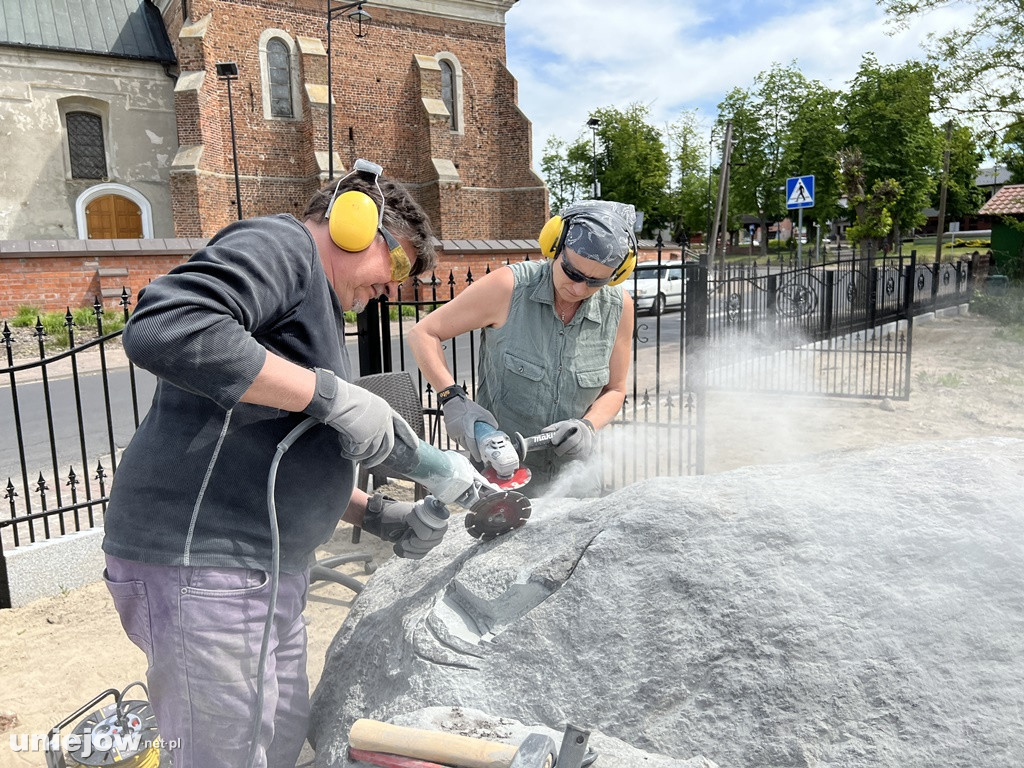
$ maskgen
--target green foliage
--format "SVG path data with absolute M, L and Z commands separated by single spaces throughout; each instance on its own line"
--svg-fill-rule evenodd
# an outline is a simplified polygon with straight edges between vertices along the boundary
M 1009 126 L 1003 135 L 999 146 L 996 150 L 997 156 L 1006 167 L 1010 174 L 1009 184 L 1024 184 L 1024 120 L 1018 120 Z
M 965 216 L 975 214 L 984 202 L 984 193 L 976 184 L 978 169 L 984 157 L 975 134 L 971 128 L 957 124 L 953 127 L 950 145 L 950 159 L 946 201 L 945 222 L 962 220 Z M 936 192 L 932 206 L 937 209 L 939 205 L 939 196 Z
M 571 146 L 555 136 L 550 136 L 546 142 L 540 168 L 550 192 L 550 207 L 553 212 L 557 212 L 574 202 L 590 195 L 592 179 L 592 144 L 580 135 Z
M 16 314 L 8 323 L 13 327 L 31 327 L 35 325 L 38 317 L 41 313 L 38 307 L 23 305 L 18 307 Z
M 860 68 L 852 83 L 846 102 L 846 139 L 848 148 L 858 150 L 862 156 L 863 190 L 873 190 L 877 182 L 892 180 L 898 183 L 902 194 L 887 207 L 892 219 L 891 231 L 894 239 L 924 223 L 923 211 L 930 203 L 940 177 L 942 149 L 939 131 L 931 120 L 931 106 L 934 93 L 934 78 L 932 68 L 914 61 L 892 66 L 880 66 L 872 53 L 863 57 Z
M 970 301 L 970 311 L 977 314 L 987 316 L 1003 324 L 1024 329 L 1024 289 L 1019 284 L 1002 296 L 989 295 L 981 291 L 975 291 Z
M 858 147 L 840 151 L 839 156 L 841 183 L 846 192 L 849 205 L 855 216 L 854 221 L 847 229 L 847 238 L 854 244 L 867 244 L 866 250 L 870 253 L 877 251 L 876 244 L 883 238 L 888 236 L 893 228 L 892 208 L 902 195 L 902 189 L 899 183 L 892 179 L 879 180 L 874 183 L 870 192 L 866 192 L 866 183 L 863 158 Z
M 706 141 L 700 132 L 695 110 L 681 114 L 679 119 L 668 125 L 667 134 L 672 149 L 670 159 L 674 175 L 679 174 L 667 196 L 665 216 L 675 241 L 684 242 L 691 233 L 704 230 L 711 215 L 707 193 L 708 185 L 708 149 Z
M 817 82 L 810 82 L 808 90 L 799 106 L 785 143 L 784 164 L 787 176 L 794 176 L 811 174 L 815 176 L 815 206 L 804 212 L 804 221 L 819 224 L 838 218 L 842 213 L 837 202 L 842 195 L 838 180 L 838 152 L 843 146 L 841 95 L 838 91 L 829 90 Z
M 756 214 L 764 231 L 771 222 L 781 221 L 787 214 L 783 190 L 787 176 L 809 173 L 834 177 L 834 151 L 838 146 L 839 113 L 835 105 L 836 95 L 817 82 L 807 80 L 792 64 L 785 66 L 776 63 L 756 77 L 752 90 L 733 89 L 718 106 L 719 141 L 723 141 L 725 122 L 731 122 L 734 143 L 729 171 L 730 185 L 729 204 L 732 218 L 744 213 Z M 832 214 L 838 197 L 836 186 L 831 178 L 825 180 L 821 208 L 807 213 L 809 221 Z M 766 256 L 767 242 L 762 239 L 761 256 Z
M 67 349 L 70 345 L 70 336 L 67 328 L 67 312 L 55 312 L 41 313 L 37 307 L 21 306 L 14 317 L 8 323 L 13 327 L 35 329 L 37 322 L 41 324 L 44 331 L 44 346 L 49 349 Z M 72 310 L 72 321 L 74 325 L 76 345 L 82 340 L 95 337 L 97 327 L 95 311 L 90 307 L 83 307 Z M 105 310 L 102 316 L 103 322 L 103 333 L 108 334 L 122 329 L 125 323 L 123 312 L 119 310 Z
M 659 131 L 648 123 L 649 108 L 639 103 L 633 103 L 624 110 L 609 107 L 596 110 L 592 115 L 601 121 L 596 132 L 602 149 L 598 157 L 598 177 L 601 188 L 601 198 L 631 204 L 644 213 L 644 233 L 649 233 L 664 226 L 670 219 L 667 193 L 670 174 L 669 159 Z
M 967 112 L 980 117 L 991 125 L 997 125 L 1009 119 L 1024 119 L 1024 61 L 1020 53 L 1020 42 L 1024 37 L 1024 18 L 1019 0 L 977 0 L 968 5 L 972 12 L 965 22 L 956 24 L 947 34 L 930 36 L 926 45 L 929 61 L 936 66 L 940 86 L 936 94 L 939 107 L 956 112 Z M 950 6 L 949 0 L 878 0 L 890 16 L 896 29 L 905 29 L 916 17 L 936 11 L 945 12 Z
M 350 310 L 344 312 L 344 322 L 347 324 L 355 324 L 357 321 L 357 316 L 355 312 Z

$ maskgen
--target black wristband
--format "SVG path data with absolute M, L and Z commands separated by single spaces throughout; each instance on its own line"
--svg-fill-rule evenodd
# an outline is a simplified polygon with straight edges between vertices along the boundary
M 582 418 L 581 420 L 590 430 L 592 434 L 596 434 L 596 430 L 593 424 L 587 418 Z
M 465 399 L 469 399 L 466 390 L 462 387 L 456 384 L 452 384 L 438 392 L 438 401 L 440 405 L 444 405 L 453 398 L 458 397 Z
M 316 379 L 314 393 L 311 401 L 302 411 L 307 414 L 323 421 L 330 415 L 335 397 L 338 389 L 338 380 L 334 373 L 326 369 L 315 368 Z

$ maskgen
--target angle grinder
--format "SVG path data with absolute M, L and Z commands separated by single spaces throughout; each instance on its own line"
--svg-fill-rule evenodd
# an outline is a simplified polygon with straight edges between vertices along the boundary
M 478 421 L 474 426 L 474 434 L 482 461 L 486 466 L 482 473 L 486 479 L 504 490 L 510 490 L 523 487 L 532 479 L 532 473 L 528 468 L 520 465 L 526 451 L 520 451 L 516 442 L 508 437 L 506 433 L 496 429 L 486 422 Z M 522 440 L 517 432 L 516 437 Z
M 465 525 L 471 535 L 482 540 L 489 540 L 522 526 L 530 516 L 532 509 L 531 501 L 523 494 L 490 481 L 475 469 L 467 457 L 455 451 L 443 451 L 423 441 L 412 447 L 398 439 L 393 450 L 381 467 L 422 485 L 436 498 L 444 503 L 455 503 L 467 509 Z

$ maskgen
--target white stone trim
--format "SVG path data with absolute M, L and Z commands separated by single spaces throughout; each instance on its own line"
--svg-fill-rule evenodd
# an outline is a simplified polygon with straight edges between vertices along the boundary
M 443 51 L 435 54 L 435 58 L 439 63 L 439 67 L 441 61 L 447 62 L 452 67 L 454 80 L 453 85 L 453 99 L 455 110 L 455 118 L 456 128 L 451 131 L 456 135 L 465 135 L 466 116 L 464 107 L 463 86 L 463 77 L 461 65 L 456 55 L 448 51 Z
M 283 29 L 270 28 L 263 31 L 260 36 L 259 43 L 259 53 L 263 114 L 265 120 L 284 121 L 292 122 L 302 119 L 302 93 L 299 75 L 300 59 L 297 45 L 291 35 Z M 267 44 L 274 38 L 280 39 L 287 47 L 289 52 L 291 88 L 293 116 L 289 117 L 272 116 L 269 67 L 267 52 Z
M 505 25 L 505 14 L 518 0 L 374 0 L 369 10 L 375 6 L 445 18 L 499 25 Z
M 153 239 L 153 227 L 152 206 L 146 197 L 136 190 L 125 185 L 111 182 L 94 185 L 83 192 L 77 199 L 75 205 L 75 215 L 78 233 L 78 239 L 88 240 L 88 233 L 85 209 L 88 203 L 94 199 L 109 194 L 116 194 L 131 200 L 140 208 L 143 232 L 142 239 Z

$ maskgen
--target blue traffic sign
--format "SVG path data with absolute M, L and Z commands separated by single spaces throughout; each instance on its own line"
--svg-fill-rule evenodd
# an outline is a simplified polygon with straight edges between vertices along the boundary
M 788 210 L 810 208 L 814 205 L 814 175 L 805 175 L 807 176 L 792 177 L 788 178 L 786 184 L 786 207 Z

